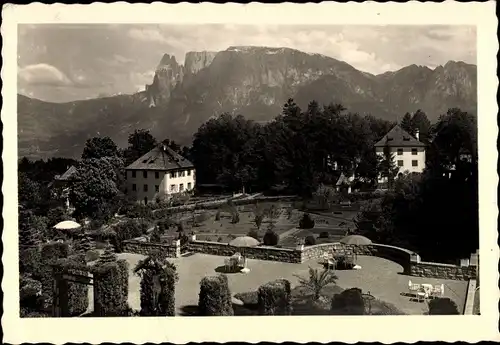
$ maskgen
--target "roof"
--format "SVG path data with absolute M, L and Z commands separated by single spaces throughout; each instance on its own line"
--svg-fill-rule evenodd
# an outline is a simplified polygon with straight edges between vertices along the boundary
M 128 170 L 173 170 L 185 168 L 193 168 L 194 166 L 192 163 L 165 145 L 159 145 L 147 153 L 142 156 L 127 167 L 125 168 Z
M 376 147 L 382 147 L 386 146 L 393 147 L 425 147 L 425 144 L 421 142 L 407 132 L 398 125 L 394 126 L 381 140 L 374 145 Z
M 77 170 L 75 166 L 70 166 L 68 170 L 61 175 L 54 178 L 57 180 L 68 181 L 76 172 Z

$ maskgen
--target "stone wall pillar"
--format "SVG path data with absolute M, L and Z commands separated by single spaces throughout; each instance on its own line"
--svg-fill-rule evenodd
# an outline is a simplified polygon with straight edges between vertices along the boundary
M 177 257 L 177 258 L 181 256 L 181 242 L 180 240 L 176 240 L 174 243 L 175 247 L 175 257 Z

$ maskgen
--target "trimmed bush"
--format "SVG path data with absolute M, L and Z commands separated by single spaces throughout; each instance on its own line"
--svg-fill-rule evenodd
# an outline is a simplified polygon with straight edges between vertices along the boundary
M 99 263 L 103 264 L 108 263 L 112 263 L 117 261 L 117 258 L 113 248 L 111 245 L 107 245 L 102 255 L 100 255 L 99 262 Z
M 90 250 L 85 253 L 85 258 L 87 262 L 92 262 L 97 260 L 100 258 L 100 254 L 98 251 L 94 250 Z
M 319 238 L 329 238 L 329 233 L 325 231 L 324 231 L 319 234 Z
M 246 305 L 257 305 L 259 300 L 259 296 L 258 291 L 250 291 L 252 292 L 248 292 L 238 293 L 234 295 L 235 298 L 241 301 Z
M 279 279 L 260 286 L 258 290 L 258 305 L 259 315 L 291 315 L 292 311 L 291 300 L 291 292 L 290 281 L 283 279 Z
M 270 230 L 266 232 L 263 238 L 263 241 L 264 245 L 269 246 L 274 246 L 278 244 L 279 240 L 279 235 L 274 231 L 272 230 Z
M 250 230 L 247 235 L 248 236 L 260 241 L 258 232 L 255 230 Z
M 50 299 L 52 298 L 53 280 L 53 270 L 51 264 L 53 264 L 59 259 L 63 258 L 67 258 L 69 253 L 69 246 L 68 242 L 53 242 L 42 245 L 40 261 L 41 261 L 40 272 L 40 279 L 42 283 L 42 293 Z
M 140 261 L 133 271 L 141 277 L 140 290 L 141 310 L 140 315 L 145 316 L 175 316 L 175 284 L 178 280 L 178 276 L 175 265 L 165 260 L 158 251 L 145 259 Z
M 128 294 L 125 293 L 125 278 L 122 269 L 116 261 L 112 263 L 98 264 L 94 270 L 94 309 L 95 315 L 99 317 L 121 316 L 128 310 L 127 300 Z
M 314 236 L 315 235 L 309 235 L 305 237 L 304 244 L 307 246 L 315 245 L 316 244 L 316 240 Z
M 89 286 L 81 283 L 68 282 L 68 316 L 75 316 L 83 314 L 87 309 L 89 305 L 88 294 Z M 69 263 L 70 262 L 76 265 L 86 266 L 86 263 L 84 255 L 77 255 L 79 256 L 74 256 L 67 259 Z M 87 273 L 87 271 L 82 272 L 77 272 L 77 274 Z
M 362 296 L 362 290 L 358 288 L 352 288 L 343 291 L 339 294 L 335 294 L 332 299 L 331 306 L 331 313 L 334 315 L 364 315 L 365 311 L 364 300 Z
M 309 229 L 314 228 L 315 224 L 315 222 L 308 213 L 305 213 L 299 222 L 299 228 L 304 229 Z
M 228 284 L 227 276 L 223 275 L 216 276 L 211 276 L 205 277 L 201 280 L 198 307 L 198 311 L 201 316 L 232 316 L 234 313 L 232 306 L 231 296 Z
M 458 315 L 460 314 L 458 310 L 458 308 L 455 302 L 449 298 L 435 298 L 437 299 L 432 299 L 429 303 L 429 315 Z
M 221 211 L 219 210 L 217 210 L 215 217 L 215 221 L 220 221 Z

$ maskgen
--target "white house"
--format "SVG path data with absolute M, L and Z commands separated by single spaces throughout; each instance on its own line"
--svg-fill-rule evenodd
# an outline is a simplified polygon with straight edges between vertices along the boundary
M 419 135 L 417 131 L 415 138 L 398 125 L 396 125 L 378 142 L 374 145 L 377 155 L 384 156 L 384 147 L 388 146 L 393 157 L 394 161 L 399 170 L 398 174 L 406 172 L 411 173 L 421 173 L 425 168 L 426 155 L 425 144 L 419 141 Z M 379 183 L 387 183 L 387 178 L 385 177 L 379 177 Z
M 165 145 L 161 144 L 135 161 L 126 168 L 127 193 L 137 199 L 137 201 L 143 203 L 154 202 L 159 198 L 167 198 L 173 194 L 187 192 L 193 190 L 195 183 L 195 169 L 192 163 Z

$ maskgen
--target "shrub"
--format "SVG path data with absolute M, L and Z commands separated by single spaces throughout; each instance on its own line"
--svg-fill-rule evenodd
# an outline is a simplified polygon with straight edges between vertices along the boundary
M 346 256 L 342 256 L 337 259 L 337 260 L 336 268 L 338 269 L 345 270 L 352 269 L 355 265 L 352 257 Z
M 307 246 L 315 245 L 316 244 L 316 240 L 314 236 L 315 235 L 308 235 L 305 237 L 304 244 Z
M 239 223 L 240 219 L 240 217 L 239 212 L 235 210 L 232 214 L 231 224 L 235 224 Z
M 101 219 L 92 219 L 89 224 L 89 228 L 92 230 L 99 230 L 104 225 L 104 221 Z
M 39 308 L 39 298 L 42 293 L 42 284 L 41 282 L 30 277 L 25 275 L 20 275 L 19 279 L 20 297 L 20 308 L 26 310 L 25 314 L 26 313 L 38 310 Z
M 51 264 L 53 264 L 59 259 L 63 258 L 67 258 L 69 254 L 69 246 L 67 242 L 53 242 L 42 245 L 41 252 L 41 266 L 40 279 L 42 283 L 42 293 L 48 297 L 48 298 L 52 298 L 53 280 L 53 270 Z
M 260 286 L 258 290 L 258 309 L 260 315 L 291 315 L 292 311 L 291 302 L 291 292 L 290 281 L 283 279 L 279 279 Z
M 67 219 L 68 217 L 66 211 L 64 207 L 59 206 L 59 207 L 54 208 L 50 209 L 47 213 L 47 217 L 48 221 L 47 225 L 48 227 L 52 227 L 58 223 Z
M 254 221 L 257 227 L 257 229 L 260 229 L 261 226 L 265 216 L 263 213 L 259 213 L 255 215 Z
M 232 306 L 232 302 L 228 284 L 227 276 L 223 275 L 219 275 L 217 276 L 209 276 L 202 279 L 200 283 L 200 289 L 198 307 L 199 314 L 203 316 L 230 316 L 235 315 Z
M 94 250 L 90 250 L 85 253 L 85 260 L 88 262 L 92 262 L 97 260 L 100 258 L 100 254 L 98 251 Z
M 19 249 L 19 267 L 20 273 L 29 273 L 35 278 L 41 278 L 41 253 L 39 247 L 30 247 L 32 248 Z
M 101 264 L 112 263 L 117 261 L 117 258 L 113 248 L 111 245 L 107 245 L 102 255 L 100 255 L 99 262 Z
M 247 236 L 257 239 L 255 240 L 260 240 L 259 237 L 259 236 L 258 232 L 254 230 L 250 230 L 247 235 Z
M 329 233 L 325 231 L 324 231 L 319 234 L 319 238 L 329 238 Z
M 343 291 L 339 294 L 335 294 L 332 299 L 331 306 L 331 313 L 334 315 L 365 315 L 365 310 L 364 301 L 362 295 L 362 290 L 358 288 L 351 288 Z
M 455 302 L 449 298 L 435 298 L 437 299 L 432 299 L 429 303 L 429 315 L 456 315 L 460 314 L 458 310 L 458 308 Z
M 250 291 L 252 292 L 248 292 L 238 293 L 234 295 L 235 298 L 242 301 L 245 305 L 257 305 L 259 300 L 259 296 L 258 291 Z
M 217 210 L 215 217 L 215 221 L 220 221 L 221 211 L 219 210 Z
M 279 235 L 275 232 L 271 230 L 270 230 L 266 232 L 263 238 L 263 241 L 264 245 L 269 246 L 274 246 L 278 244 L 279 240 Z
M 160 234 L 163 234 L 167 232 L 170 228 L 171 227 L 175 225 L 175 223 L 172 219 L 168 218 L 166 219 L 160 220 L 157 225 L 159 230 Z
M 311 217 L 308 213 L 305 213 L 299 222 L 299 228 L 304 229 L 309 229 L 314 228 L 315 224 L 314 220 Z
M 154 242 L 157 243 L 161 242 L 161 234 L 159 229 L 157 225 L 153 230 L 150 235 L 150 242 Z
M 79 315 L 85 312 L 89 305 L 88 294 L 89 286 L 81 283 L 68 282 L 68 316 L 74 316 Z M 86 266 L 85 255 L 79 255 L 73 257 L 67 258 L 68 262 L 78 265 Z
M 125 278 L 122 269 L 116 261 L 111 263 L 97 264 L 94 270 L 94 307 L 95 315 L 99 317 L 112 316 L 122 316 L 128 307 L 127 302 L 127 295 L 125 289 Z

